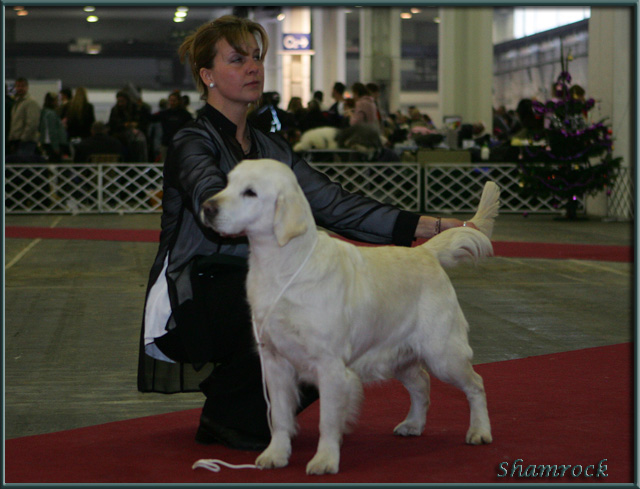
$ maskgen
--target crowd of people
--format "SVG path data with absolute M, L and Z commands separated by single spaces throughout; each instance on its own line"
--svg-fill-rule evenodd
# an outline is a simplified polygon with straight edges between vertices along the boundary
M 116 93 L 116 101 L 106 121 L 96 121 L 94 105 L 89 102 L 86 89 L 80 86 L 74 89 L 63 88 L 58 92 L 47 92 L 42 102 L 35 100 L 29 92 L 29 81 L 21 76 L 15 80 L 12 95 L 5 85 L 5 138 L 7 142 L 6 157 L 8 162 L 91 162 L 92 155 L 105 154 L 114 156 L 114 161 L 131 162 L 162 162 L 172 137 L 180 128 L 195 118 L 195 113 L 191 110 L 189 97 L 175 90 L 160 102 L 160 110 L 153 112 L 150 105 L 143 101 L 140 89 L 129 84 Z

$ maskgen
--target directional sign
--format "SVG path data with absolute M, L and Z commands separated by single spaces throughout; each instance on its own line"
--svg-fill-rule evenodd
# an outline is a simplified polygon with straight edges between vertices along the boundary
M 282 46 L 285 51 L 292 51 L 290 50 L 300 51 L 311 50 L 311 38 L 310 34 L 306 33 L 288 33 L 282 35 Z

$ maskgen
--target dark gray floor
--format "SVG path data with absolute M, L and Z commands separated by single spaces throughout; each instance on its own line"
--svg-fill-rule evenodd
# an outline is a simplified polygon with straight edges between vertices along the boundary
M 136 370 L 141 317 L 147 274 L 157 246 L 152 243 L 41 239 L 5 239 L 5 438 L 26 436 L 185 409 L 201 407 L 204 398 L 199 394 L 158 395 L 136 392 Z M 495 257 L 477 266 L 453 269 L 449 272 L 471 327 L 470 337 L 476 364 L 630 341 L 634 338 L 633 310 L 634 264 L 599 261 L 522 259 Z M 556 221 L 552 216 L 501 215 L 498 219 L 493 240 L 631 245 L 635 237 L 632 224 L 593 219 L 579 222 Z M 159 215 L 91 216 L 5 216 L 6 226 L 27 226 L 148 229 L 159 229 Z

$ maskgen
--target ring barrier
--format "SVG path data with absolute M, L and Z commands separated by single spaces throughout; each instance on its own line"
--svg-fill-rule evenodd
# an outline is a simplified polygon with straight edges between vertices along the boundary
M 310 164 L 349 191 L 359 193 L 413 212 L 466 213 L 475 212 L 485 182 L 493 179 L 501 188 L 501 213 L 562 213 L 550 198 L 523 197 L 520 188 L 520 173 L 517 163 L 408 163 L 312 162 Z M 5 214 L 55 213 L 149 213 L 162 212 L 162 163 L 32 164 L 5 164 Z M 615 185 L 607 196 L 608 218 L 622 220 L 633 220 L 633 184 L 628 168 L 620 168 Z M 579 201 L 579 211 L 584 212 L 584 201 Z

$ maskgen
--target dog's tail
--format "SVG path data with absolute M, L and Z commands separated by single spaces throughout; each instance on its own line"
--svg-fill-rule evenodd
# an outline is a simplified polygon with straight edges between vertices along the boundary
M 470 227 L 457 227 L 445 231 L 430 239 L 422 246 L 431 251 L 439 261 L 442 266 L 446 268 L 454 266 L 464 262 L 476 262 L 481 258 L 493 256 L 493 248 L 490 239 L 479 231 Z
M 500 189 L 496 183 L 488 180 L 485 184 L 478 208 L 477 212 L 470 221 L 484 234 L 489 238 L 492 236 L 494 221 L 498 214 L 499 204 Z
M 443 267 L 451 267 L 463 262 L 469 261 L 476 262 L 481 258 L 493 256 L 493 249 L 490 239 L 492 234 L 495 218 L 498 214 L 500 188 L 493 182 L 489 181 L 485 185 L 476 214 L 469 222 L 474 224 L 479 230 L 468 227 L 458 227 L 447 230 L 432 238 L 423 245 L 435 255 Z

